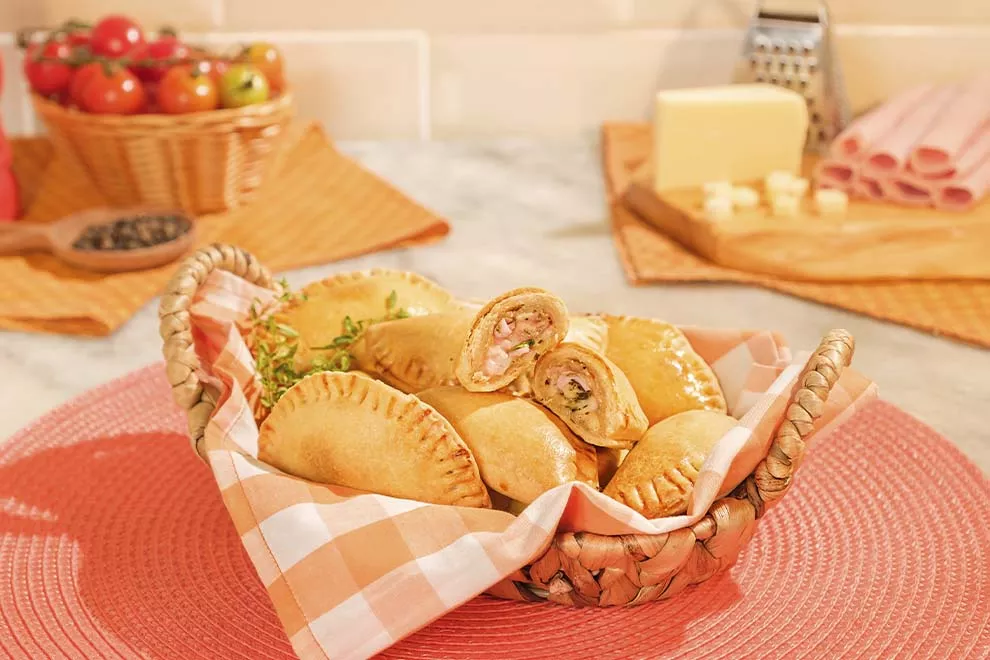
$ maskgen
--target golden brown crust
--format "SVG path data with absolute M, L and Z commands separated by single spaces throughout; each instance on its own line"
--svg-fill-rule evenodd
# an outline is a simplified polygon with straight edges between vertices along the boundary
M 492 392 L 507 387 L 520 376 L 530 371 L 538 358 L 563 340 L 569 325 L 566 307 L 560 298 L 542 289 L 529 287 L 511 290 L 489 301 L 476 315 L 457 363 L 455 373 L 462 386 L 469 391 L 482 392 Z M 494 333 L 501 320 L 525 314 L 536 314 L 545 316 L 549 321 L 549 327 L 532 338 L 533 342 L 526 354 L 511 359 L 505 372 L 494 374 L 485 374 L 485 365 L 489 349 L 495 345 Z
M 490 500 L 472 453 L 447 420 L 417 398 L 400 392 L 383 383 L 355 373 L 323 372 L 302 379 L 280 399 L 261 427 L 258 458 L 284 471 L 307 480 L 425 502 L 473 507 L 490 507 Z
M 381 268 L 340 273 L 323 280 L 311 283 L 299 292 L 304 295 L 291 301 L 276 313 L 276 320 L 293 328 L 300 334 L 299 347 L 294 364 L 299 371 L 311 366 L 313 358 L 317 356 L 312 347 L 325 346 L 341 334 L 344 318 L 350 316 L 353 321 L 381 318 L 385 312 L 385 301 L 394 290 L 398 306 L 414 316 L 460 309 L 460 303 L 448 292 L 437 284 L 415 273 Z
M 434 387 L 456 384 L 455 365 L 474 317 L 470 311 L 441 313 L 395 320 L 374 324 L 365 331 L 363 338 L 352 346 L 351 350 L 361 367 L 376 375 L 390 385 L 408 393 L 413 393 Z
M 564 340 L 565 342 L 582 344 L 601 353 L 605 351 L 607 343 L 608 324 L 601 316 L 593 315 L 579 315 L 570 317 L 570 323 L 567 334 Z
M 441 387 L 421 392 L 418 397 L 448 419 L 475 456 L 483 479 L 490 488 L 514 500 L 527 503 L 553 487 L 573 481 L 581 481 L 597 488 L 597 459 L 593 448 L 574 436 L 560 421 L 542 407 L 527 400 L 501 393 L 472 393 L 457 387 Z
M 600 353 L 582 344 L 564 342 L 549 351 L 537 362 L 533 382 L 533 397 L 551 410 L 579 436 L 587 442 L 602 447 L 630 448 L 648 429 L 647 419 L 627 378 L 617 366 Z M 560 380 L 567 380 L 567 375 L 575 375 L 577 379 L 571 387 L 579 393 L 574 398 L 561 391 Z M 582 391 L 586 385 L 589 391 Z
M 602 315 L 608 327 L 606 355 L 628 378 L 651 425 L 678 413 L 688 410 L 710 410 L 723 412 L 727 410 L 725 399 L 717 379 L 710 366 L 695 352 L 682 332 L 671 324 L 656 320 L 633 317 Z
M 680 413 L 654 425 L 627 455 L 603 491 L 607 495 L 650 518 L 682 514 L 686 511 L 699 472 L 708 454 L 717 441 L 739 422 L 735 418 L 713 411 L 695 410 Z

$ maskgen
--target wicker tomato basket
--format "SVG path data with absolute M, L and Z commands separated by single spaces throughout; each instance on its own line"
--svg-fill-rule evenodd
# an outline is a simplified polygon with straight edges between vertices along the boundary
M 504 581 L 492 595 L 521 600 L 548 600 L 564 604 L 584 606 L 634 605 L 671 597 L 688 586 L 705 581 L 733 564 L 743 546 L 750 540 L 762 515 L 786 494 L 805 453 L 805 440 L 822 414 L 831 391 L 855 352 L 853 336 L 842 330 L 829 331 L 803 369 L 768 452 L 749 476 L 730 494 L 713 502 L 706 515 L 692 526 L 664 534 L 607 536 L 584 532 L 558 532 L 546 552 L 521 570 L 524 580 Z M 190 307 L 199 288 L 214 270 L 225 270 L 259 287 L 274 288 L 270 272 L 246 251 L 229 245 L 216 245 L 202 249 L 184 262 L 170 282 L 160 304 L 160 328 L 168 374 L 176 402 L 187 411 L 192 445 L 201 456 L 205 428 L 217 405 L 216 395 L 205 388 L 191 323 Z
M 64 107 L 37 95 L 32 98 L 36 112 L 45 124 L 57 155 L 67 158 L 81 166 L 111 205 L 120 206 L 148 205 L 167 208 L 180 208 L 194 214 L 224 211 L 247 202 L 261 184 L 272 163 L 293 116 L 293 96 L 288 91 L 267 102 L 234 109 L 225 109 L 181 115 L 134 115 L 126 116 L 91 114 Z

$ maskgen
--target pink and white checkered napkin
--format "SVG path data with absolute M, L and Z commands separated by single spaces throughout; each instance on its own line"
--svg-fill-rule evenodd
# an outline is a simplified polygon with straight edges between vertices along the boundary
M 245 316 L 253 299 L 270 300 L 272 293 L 224 272 L 214 272 L 198 293 L 192 308 L 197 350 L 210 372 L 202 376 L 217 393 L 219 405 L 205 432 L 204 450 L 227 508 L 246 549 L 275 606 L 296 653 L 302 658 L 363 658 L 375 654 L 498 583 L 542 554 L 557 531 L 586 531 L 600 534 L 665 533 L 691 525 L 703 517 L 727 478 L 738 482 L 764 458 L 806 357 L 794 362 L 781 338 L 770 332 L 683 329 L 696 350 L 711 364 L 740 423 L 719 441 L 702 468 L 689 513 L 652 521 L 583 484 L 566 484 L 543 494 L 518 517 L 499 511 L 434 505 L 308 483 L 275 470 L 256 459 L 259 432 L 250 406 L 257 393 L 252 357 L 234 323 Z M 848 369 L 831 397 L 818 432 L 838 424 L 876 394 L 872 382 Z

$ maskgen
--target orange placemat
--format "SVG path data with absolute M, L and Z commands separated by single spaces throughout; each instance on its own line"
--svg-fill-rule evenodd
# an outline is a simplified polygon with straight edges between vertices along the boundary
M 277 170 L 250 205 L 222 214 L 203 216 L 196 221 L 200 245 L 219 241 L 242 246 L 275 271 L 323 263 L 402 245 L 419 244 L 439 239 L 449 232 L 449 224 L 336 150 L 318 126 L 306 125 L 295 128 Z M 176 265 L 132 273 L 97 275 L 68 267 L 48 255 L 0 258 L 0 329 L 103 336 L 114 331 L 161 290 Z M 61 160 L 52 160 L 52 149 L 45 139 L 13 140 L 15 170 L 27 210 L 23 222 L 47 222 L 78 210 L 106 204 L 81 173 Z
M 630 281 L 635 284 L 671 281 L 692 282 L 697 281 L 750 283 L 930 332 L 990 347 L 990 282 L 919 282 L 911 281 L 895 282 L 821 283 L 788 281 L 726 268 L 706 261 L 646 224 L 620 202 L 621 197 L 635 169 L 644 163 L 650 151 L 650 127 L 644 123 L 611 123 L 603 126 L 602 135 L 603 164 L 613 232 L 623 266 Z

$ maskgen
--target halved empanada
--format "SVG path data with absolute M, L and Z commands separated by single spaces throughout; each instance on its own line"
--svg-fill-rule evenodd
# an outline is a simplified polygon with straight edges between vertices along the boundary
M 434 387 L 456 384 L 455 365 L 474 319 L 474 312 L 465 311 L 433 314 L 383 322 L 370 326 L 359 341 L 352 345 L 351 350 L 360 367 L 375 374 L 387 383 L 405 392 L 413 393 Z
M 648 427 L 648 421 L 627 378 L 617 366 L 598 352 L 581 344 L 565 342 L 547 352 L 536 364 L 533 385 L 533 397 L 552 411 L 585 441 L 598 446 L 627 448 L 640 439 Z
M 687 410 L 703 409 L 726 412 L 726 402 L 717 378 L 708 364 L 695 352 L 682 332 L 672 325 L 658 320 L 630 317 L 602 315 L 608 327 L 605 355 L 627 376 L 651 425 L 668 417 Z
M 451 294 L 435 283 L 415 273 L 386 269 L 342 273 L 308 285 L 300 291 L 301 295 L 276 312 L 276 321 L 292 328 L 299 334 L 299 347 L 295 356 L 296 370 L 305 370 L 320 353 L 312 348 L 328 345 L 341 334 L 344 317 L 350 317 L 352 321 L 379 319 L 385 315 L 387 298 L 394 292 L 398 306 L 411 316 L 461 309 L 461 305 Z
M 355 373 L 321 372 L 305 378 L 288 390 L 277 403 L 261 427 L 259 442 L 259 458 L 285 472 L 308 480 L 424 502 L 472 507 L 490 507 L 490 499 L 472 454 L 450 423 L 437 412 L 413 396 L 404 394 L 383 383 Z
M 693 410 L 677 414 L 651 427 L 643 438 L 629 452 L 602 492 L 649 518 L 685 514 L 697 477 L 705 459 L 717 441 L 739 422 L 735 419 L 722 413 L 702 410 Z
M 523 374 L 527 373 L 541 355 L 561 342 L 567 332 L 569 322 L 565 305 L 557 296 L 539 288 L 520 288 L 505 293 L 488 302 L 476 315 L 456 367 L 456 376 L 465 389 L 478 392 L 492 392 L 507 386 Z
M 556 418 L 542 407 L 527 400 L 500 393 L 472 393 L 457 387 L 444 387 L 423 391 L 417 396 L 447 418 L 471 450 L 479 466 L 482 478 L 491 489 L 519 502 L 528 503 L 553 487 L 573 481 L 580 481 L 598 488 L 596 455 L 594 448 L 578 439 Z

